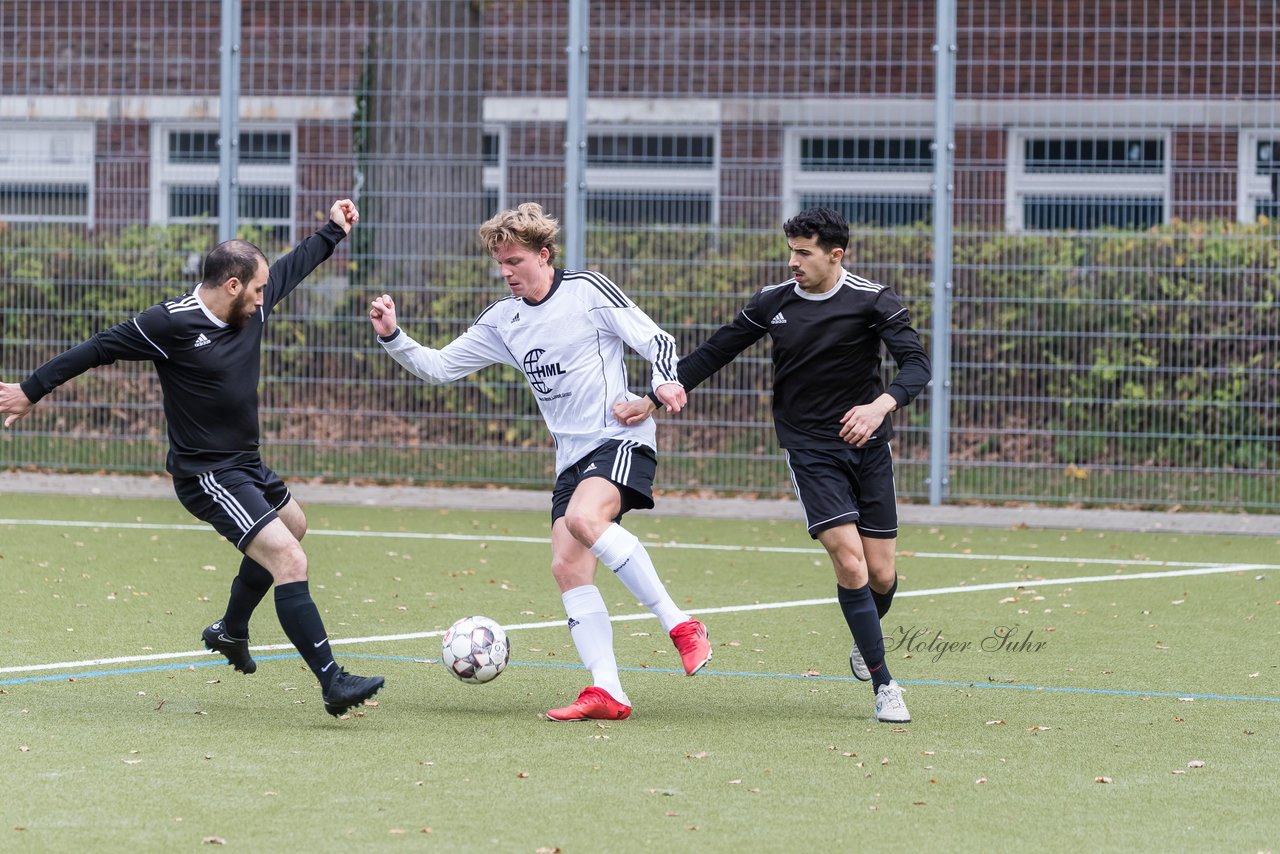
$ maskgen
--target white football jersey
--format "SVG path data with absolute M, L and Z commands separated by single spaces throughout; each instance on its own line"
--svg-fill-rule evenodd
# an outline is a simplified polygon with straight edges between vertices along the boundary
M 439 350 L 423 346 L 400 330 L 382 345 L 406 369 L 431 384 L 448 384 L 492 364 L 508 364 L 523 372 L 556 444 L 556 475 L 609 439 L 629 439 L 656 449 L 654 419 L 629 427 L 618 423 L 611 412 L 615 403 L 638 398 L 629 391 L 623 357 L 626 344 L 652 363 L 651 388 L 678 381 L 675 339 L 662 330 L 608 278 L 592 271 L 557 271 L 550 293 L 537 304 L 512 295 L 490 305 L 466 332 Z

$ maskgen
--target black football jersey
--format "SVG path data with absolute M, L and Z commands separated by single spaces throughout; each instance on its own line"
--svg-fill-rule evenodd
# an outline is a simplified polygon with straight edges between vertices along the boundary
M 679 381 L 690 391 L 766 334 L 772 341 L 774 423 L 780 446 L 791 449 L 846 446 L 839 435 L 841 418 L 853 406 L 872 402 L 885 391 L 881 375 L 881 342 L 897 362 L 898 372 L 887 390 L 902 408 L 929 383 L 931 368 L 929 359 L 901 301 L 892 289 L 845 272 L 837 285 L 825 294 L 807 294 L 792 280 L 766 287 L 754 295 L 735 319 L 718 330 L 700 346 L 678 362 Z M 866 444 L 880 445 L 892 437 L 892 421 L 888 416 Z
M 68 380 L 92 368 L 122 360 L 151 360 L 155 365 L 162 389 L 170 447 L 166 468 L 176 477 L 191 477 L 199 473 L 257 459 L 259 446 L 258 391 L 263 333 L 272 309 L 329 256 L 346 232 L 332 220 L 271 266 L 262 307 L 241 327 L 230 326 L 211 313 L 197 296 L 199 285 L 187 293 L 152 306 L 131 319 L 102 332 L 45 363 L 20 384 L 33 403 Z

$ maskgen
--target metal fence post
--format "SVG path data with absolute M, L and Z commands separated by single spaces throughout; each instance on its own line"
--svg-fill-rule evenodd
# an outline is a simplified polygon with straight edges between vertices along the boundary
M 218 194 L 219 242 L 236 237 L 238 208 L 237 174 L 239 145 L 239 98 L 241 46 L 241 0 L 221 0 L 219 124 L 219 161 Z
M 949 491 L 948 456 L 949 449 L 951 317 L 953 232 L 953 189 L 956 32 L 956 0 L 937 0 L 937 31 L 934 49 L 936 62 L 935 83 L 935 126 L 933 194 L 933 251 L 932 354 L 933 377 L 930 395 L 931 415 L 930 436 L 929 499 L 931 505 L 940 505 Z
M 585 255 L 585 205 L 586 111 L 588 80 L 588 31 L 589 15 L 588 0 L 571 0 L 569 10 L 569 42 L 566 50 L 568 65 L 565 138 L 564 233 L 565 269 L 583 269 Z

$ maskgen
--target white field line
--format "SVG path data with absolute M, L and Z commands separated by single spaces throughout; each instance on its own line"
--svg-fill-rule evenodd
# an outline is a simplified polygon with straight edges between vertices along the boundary
M 1218 562 L 1200 561 L 1169 561 L 1142 559 L 1096 558 L 1050 556 L 920 552 L 907 550 L 899 553 L 901 557 L 958 560 L 975 560 L 1085 565 L 1109 565 L 1125 567 L 1197 567 L 1218 566 Z M 307 537 L 332 536 L 340 537 L 517 543 L 524 544 L 550 544 L 550 538 L 500 535 L 362 531 L 331 529 L 308 529 Z M 209 526 L 201 524 L 173 524 L 75 521 L 26 519 L 0 519 L 0 526 L 34 526 L 109 529 L 166 530 L 201 532 L 216 535 Z M 825 555 L 823 548 L 758 546 L 647 541 L 643 543 L 647 548 L 666 548 L 684 550 Z M 1280 565 L 1255 565 L 1256 569 L 1280 569 Z
M 901 598 L 945 595 L 957 593 L 1136 580 L 1145 580 L 1220 574 L 1273 569 L 1278 567 L 1265 564 L 1230 564 L 1119 575 L 1083 576 L 1061 579 L 1016 580 L 1003 582 L 901 591 L 896 596 Z M 203 657 L 215 654 L 205 650 L 190 651 L 7 667 L 0 668 L 0 674 L 32 672 Z M 758 603 L 688 610 L 689 614 L 733 613 L 831 604 L 835 602 L 834 597 L 769 603 Z M 443 630 L 329 640 L 332 646 L 412 640 L 442 636 Z M 562 627 L 563 619 L 533 623 L 505 625 L 509 631 Z M 611 615 L 613 622 L 653 619 L 652 613 Z M 253 645 L 253 651 L 274 651 L 295 649 L 291 644 Z

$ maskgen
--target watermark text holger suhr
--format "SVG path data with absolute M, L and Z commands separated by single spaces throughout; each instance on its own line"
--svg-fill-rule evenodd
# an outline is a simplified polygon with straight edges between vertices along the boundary
M 929 655 L 935 664 L 946 654 L 975 652 L 1013 654 L 1038 652 L 1045 648 L 1047 641 L 1032 640 L 1031 630 L 1015 626 L 997 626 L 986 636 L 978 640 L 954 640 L 946 638 L 941 630 L 928 627 L 909 627 L 899 626 L 892 632 L 884 635 L 883 641 L 886 654 L 900 651 L 914 655 Z

